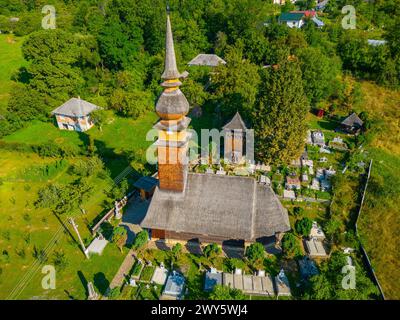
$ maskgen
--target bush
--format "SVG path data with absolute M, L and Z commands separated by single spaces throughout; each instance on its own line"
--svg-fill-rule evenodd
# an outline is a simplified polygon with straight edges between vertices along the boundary
M 242 270 L 246 268 L 246 264 L 245 263 L 242 259 L 235 258 L 232 258 L 225 260 L 224 263 L 227 272 L 232 272 L 237 268 Z
M 61 157 L 63 154 L 60 147 L 56 144 L 52 142 L 48 142 L 34 147 L 34 150 L 39 156 L 44 157 Z
M 55 251 L 53 255 L 53 263 L 57 271 L 63 271 L 68 265 L 68 261 L 63 251 Z
M 182 252 L 183 246 L 182 248 L 182 244 L 178 243 L 177 243 L 172 247 L 171 251 L 175 258 L 178 258 Z
M 112 289 L 111 289 L 108 295 L 108 298 L 111 299 L 116 299 L 120 296 L 121 292 L 121 291 L 120 287 L 116 287 Z
M 104 167 L 104 165 L 102 161 L 97 157 L 93 157 L 91 158 L 77 161 L 74 165 L 73 168 L 73 172 L 78 175 L 84 177 L 88 177 L 96 174 L 102 171 Z
M 246 253 L 245 254 L 248 259 L 253 263 L 260 260 L 264 258 L 264 251 L 265 253 L 264 247 L 261 243 L 257 242 L 252 244 L 246 249 Z
M 308 236 L 310 233 L 312 226 L 312 220 L 306 217 L 302 219 L 295 222 L 295 229 L 298 234 L 304 236 Z
M 145 230 L 141 230 L 136 236 L 134 240 L 133 246 L 136 250 L 142 248 L 148 241 L 149 237 L 148 236 L 148 232 Z
M 205 255 L 208 259 L 212 259 L 219 255 L 221 253 L 221 249 L 217 244 L 213 243 L 208 245 L 203 249 L 204 256 Z
M 43 248 L 39 248 L 35 246 L 34 246 L 33 250 L 33 254 L 32 254 L 34 258 L 38 260 L 39 262 L 43 263 L 47 261 L 47 256 L 45 250 Z
M 9 262 L 10 260 L 9 254 L 7 250 L 3 250 L 1 255 L 0 257 L 0 261 L 5 264 Z
M 142 263 L 139 263 L 137 260 L 136 262 L 132 269 L 131 274 L 133 276 L 139 276 L 139 274 L 142 268 Z
M 210 294 L 209 298 L 212 300 L 244 300 L 245 298 L 244 294 L 239 290 L 237 289 L 233 289 L 229 287 L 220 285 L 216 285 L 213 289 L 213 290 Z
M 295 258 L 301 256 L 301 250 L 297 237 L 292 233 L 290 232 L 285 234 L 282 240 L 282 247 L 284 255 L 287 258 Z
M 294 207 L 293 212 L 293 213 L 296 217 L 303 216 L 304 212 L 304 209 L 301 207 Z

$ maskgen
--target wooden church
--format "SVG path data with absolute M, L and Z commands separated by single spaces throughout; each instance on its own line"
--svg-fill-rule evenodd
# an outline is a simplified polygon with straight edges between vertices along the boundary
M 271 237 L 279 236 L 290 230 L 290 226 L 287 211 L 269 186 L 258 184 L 255 178 L 223 175 L 188 173 L 188 145 L 190 136 L 187 130 L 190 120 L 187 116 L 189 109 L 189 104 L 185 96 L 180 89 L 184 75 L 178 71 L 176 62 L 170 18 L 168 14 L 167 19 L 165 69 L 162 75 L 163 81 L 161 85 L 164 89 L 156 105 L 156 112 L 160 118 L 159 122 L 154 126 L 159 132 L 156 144 L 158 151 L 158 174 L 159 184 L 155 190 L 147 212 L 140 226 L 147 229 L 153 239 L 192 241 L 203 243 L 241 243 L 259 241 Z M 233 120 L 235 129 L 242 121 L 236 116 Z M 231 140 L 232 145 L 231 152 L 236 152 L 235 142 Z M 225 130 L 229 131 L 231 126 L 227 126 Z

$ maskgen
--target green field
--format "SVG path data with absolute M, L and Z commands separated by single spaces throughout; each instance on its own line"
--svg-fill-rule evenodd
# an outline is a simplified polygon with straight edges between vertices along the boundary
M 55 182 L 64 183 L 75 178 L 68 172 L 68 168 L 63 168 L 49 180 L 42 181 L 22 178 L 21 171 L 41 164 L 53 162 L 57 159 L 43 159 L 34 154 L 3 151 L 0 154 L 0 175 L 1 179 L 0 190 L 0 250 L 2 259 L 0 277 L 0 298 L 4 299 L 26 273 L 31 270 L 30 266 L 35 260 L 34 255 L 35 249 L 39 250 L 45 248 L 61 225 L 59 221 L 49 209 L 35 209 L 34 202 L 37 197 L 37 191 L 46 184 Z M 95 257 L 87 261 L 76 242 L 72 241 L 70 236 L 61 232 L 61 236 L 50 253 L 45 264 L 53 264 L 54 252 L 62 251 L 65 255 L 67 263 L 66 268 L 58 273 L 56 290 L 43 290 L 40 284 L 43 276 L 40 268 L 27 283 L 27 288 L 16 298 L 20 299 L 33 297 L 68 298 L 63 290 L 67 290 L 72 296 L 82 299 L 86 297 L 85 288 L 81 282 L 81 273 L 91 282 L 96 275 L 97 286 L 102 289 L 106 278 L 110 282 L 123 257 L 114 244 L 108 245 L 102 257 Z M 78 214 L 76 220 L 84 242 L 90 241 L 90 233 L 86 225 L 103 211 L 102 202 L 105 197 L 103 190 L 110 187 L 110 181 L 92 177 L 94 188 L 92 195 L 84 205 L 86 215 Z M 68 161 L 71 165 L 75 159 Z
M 58 161 L 53 158 L 42 158 L 33 153 L 25 152 L 23 153 L 1 150 L 0 157 L 0 252 L 7 252 L 2 261 L 0 274 L 1 298 L 5 298 L 23 276 L 30 270 L 29 266 L 36 260 L 33 256 L 34 250 L 44 248 L 62 224 L 48 209 L 36 209 L 33 204 L 37 197 L 37 191 L 48 183 L 56 182 L 67 183 L 74 179 L 66 168 L 47 179 L 34 179 L 26 172 L 36 172 L 35 168 Z M 155 114 L 149 113 L 138 119 L 134 120 L 113 116 L 111 123 L 104 125 L 102 132 L 96 126 L 86 133 L 82 133 L 59 130 L 54 124 L 35 121 L 25 128 L 19 130 L 2 140 L 33 145 L 45 143 L 49 141 L 85 150 L 89 140 L 88 135 L 93 135 L 98 152 L 105 162 L 113 177 L 119 174 L 128 164 L 125 153 L 133 150 L 144 149 L 152 142 L 145 141 L 146 134 L 156 119 Z M 33 276 L 24 291 L 16 298 L 20 299 L 29 298 L 86 299 L 85 281 L 92 281 L 99 292 L 103 293 L 125 257 L 114 244 L 109 244 L 102 256 L 96 256 L 86 260 L 77 243 L 72 241 L 70 235 L 64 233 L 49 255 L 46 264 L 52 264 L 54 253 L 60 251 L 64 253 L 68 263 L 66 268 L 58 273 L 56 290 L 43 290 L 40 284 L 43 277 L 39 269 Z M 95 187 L 91 197 L 84 205 L 85 215 L 78 215 L 76 220 L 84 242 L 90 241 L 91 236 L 87 226 L 100 214 L 104 211 L 102 204 L 105 197 L 103 190 L 110 187 L 110 181 L 93 178 Z M 67 158 L 70 165 L 81 157 Z
M 22 56 L 21 50 L 21 46 L 23 42 L 23 38 L 19 38 L 8 35 L 4 35 L 0 34 L 0 101 L 0 115 L 3 113 L 7 105 L 7 102 L 9 98 L 9 94 L 13 84 L 11 77 L 18 69 L 26 64 Z
M 150 112 L 136 120 L 121 117 L 114 115 L 110 124 L 105 124 L 101 132 L 96 126 L 84 133 L 72 131 L 60 130 L 52 123 L 38 121 L 34 121 L 27 127 L 19 130 L 10 135 L 3 138 L 3 141 L 10 142 L 24 143 L 31 145 L 36 145 L 48 142 L 54 142 L 60 145 L 64 145 L 76 150 L 86 150 L 89 142 L 89 136 L 92 136 L 98 153 L 104 160 L 108 169 L 110 169 L 112 177 L 118 175 L 128 164 L 127 154 L 138 149 L 145 151 L 152 141 L 146 141 L 146 135 L 148 131 L 153 125 L 157 118 L 154 113 Z
M 368 154 L 374 161 L 364 204 L 359 223 L 360 234 L 363 242 L 384 292 L 386 299 L 400 299 L 400 271 L 398 264 L 400 253 L 398 246 L 400 242 L 400 212 L 398 202 L 400 195 L 400 182 L 399 178 L 400 166 L 400 129 L 398 123 L 400 116 L 400 93 L 384 89 L 366 81 L 362 87 L 365 99 L 363 109 L 369 112 L 374 119 L 383 121 L 383 127 L 373 140 L 367 150 Z

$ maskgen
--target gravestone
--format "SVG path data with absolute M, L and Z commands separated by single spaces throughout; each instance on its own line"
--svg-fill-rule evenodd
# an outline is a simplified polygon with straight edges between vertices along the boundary
M 98 298 L 98 294 L 95 290 L 92 282 L 88 282 L 87 288 L 88 290 L 88 300 L 97 300 Z
M 129 285 L 133 287 L 136 287 L 137 286 L 136 281 L 135 279 L 130 279 Z
M 122 214 L 118 204 L 118 201 L 115 201 L 114 206 L 115 204 L 115 210 L 114 208 L 115 213 L 115 217 L 116 219 L 120 219 L 122 218 Z

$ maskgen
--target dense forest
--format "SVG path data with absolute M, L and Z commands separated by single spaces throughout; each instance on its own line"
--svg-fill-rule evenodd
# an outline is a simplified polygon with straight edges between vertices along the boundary
M 192 106 L 202 106 L 205 111 L 226 119 L 238 110 L 254 126 L 260 146 L 257 157 L 272 162 L 284 162 L 299 154 L 302 147 L 301 139 L 305 132 L 304 117 L 310 106 L 334 112 L 348 113 L 361 98 L 358 85 L 347 76 L 373 80 L 382 85 L 394 88 L 399 86 L 400 60 L 399 41 L 399 1 L 330 1 L 321 17 L 327 24 L 321 31 L 309 20 L 301 30 L 278 24 L 277 17 L 281 12 L 295 9 L 294 5 L 289 3 L 281 7 L 268 0 L 172 0 L 170 6 L 178 61 L 181 70 L 185 70 L 186 64 L 199 53 L 216 53 L 228 62 L 209 77 L 207 70 L 192 68 L 183 88 Z M 13 75 L 18 84 L 13 88 L 7 109 L 1 116 L 0 137 L 9 134 L 33 119 L 49 121 L 49 112 L 73 96 L 79 96 L 99 105 L 113 110 L 122 116 L 136 118 L 152 108 L 160 91 L 159 82 L 163 66 L 165 19 L 165 0 L 120 0 L 46 1 L 0 0 L 0 31 L 26 37 L 21 51 L 28 64 Z M 357 26 L 355 30 L 343 29 L 341 7 L 350 4 L 356 6 Z M 56 10 L 56 29 L 41 29 L 42 7 L 52 3 Z M 388 41 L 388 46 L 371 46 L 366 41 L 372 35 Z M 310 9 L 315 5 L 312 1 L 299 1 L 300 9 Z M 280 135 L 273 139 L 272 133 L 278 130 Z M 282 126 L 291 119 L 292 126 Z M 15 21 L 9 17 L 18 17 L 20 21 Z M 274 151 L 267 154 L 263 148 Z M 279 112 L 283 107 L 287 112 Z

